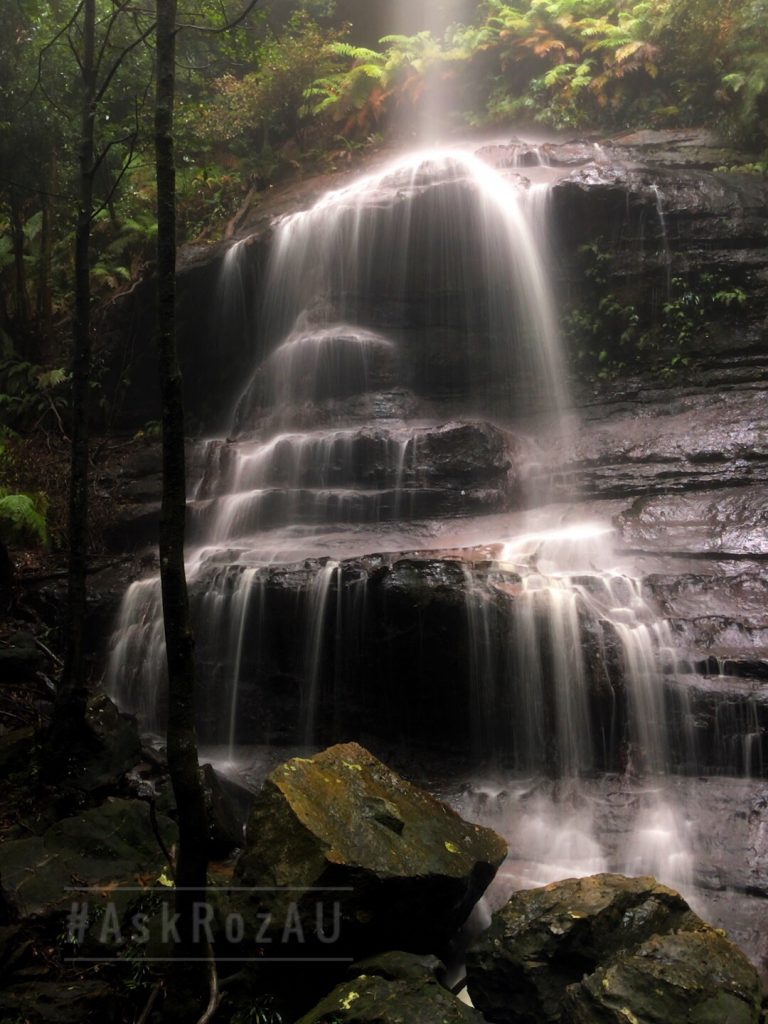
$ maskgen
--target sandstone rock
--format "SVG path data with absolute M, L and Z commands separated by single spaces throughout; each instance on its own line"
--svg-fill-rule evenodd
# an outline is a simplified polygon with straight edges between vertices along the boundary
M 681 932 L 654 937 L 631 951 L 622 952 L 609 966 L 601 967 L 581 982 L 570 987 L 565 998 L 562 1020 L 571 1024 L 624 1024 L 628 1021 L 649 1022 L 662 1021 L 666 1024 L 687 1024 L 691 1021 L 736 1024 L 756 1024 L 760 1017 L 760 986 L 756 971 L 741 951 L 718 932 L 708 929 L 702 932 Z
M 149 807 L 142 802 L 110 799 L 99 807 L 56 823 L 41 835 L 6 842 L 0 845 L 0 878 L 9 904 L 23 917 L 43 915 L 69 906 L 73 898 L 70 888 L 75 877 L 84 886 L 120 882 L 135 886 L 137 874 L 159 872 L 163 866 L 163 857 L 149 821 Z M 160 814 L 157 822 L 168 846 L 175 841 L 175 825 Z
M 417 952 L 439 951 L 459 928 L 496 873 L 506 854 L 506 843 L 492 831 L 464 822 L 455 812 L 398 776 L 359 745 L 353 743 L 337 745 L 309 759 L 294 759 L 274 771 L 267 780 L 250 816 L 245 850 L 237 864 L 235 878 L 240 887 L 291 887 L 292 892 L 255 893 L 244 901 L 246 915 L 270 911 L 277 926 L 285 920 L 290 902 L 296 901 L 306 936 L 315 933 L 318 894 L 340 905 L 341 934 L 333 955 L 345 948 L 358 955 L 394 947 Z M 336 891 L 317 894 L 320 887 L 331 887 Z M 296 896 L 299 887 L 312 891 Z
M 720 491 L 642 498 L 637 500 L 630 511 L 618 517 L 617 522 L 626 546 L 645 551 L 680 552 L 685 554 L 731 556 L 768 555 L 768 486 L 757 487 L 724 489 Z
M 631 950 L 652 937 L 678 931 L 708 930 L 706 925 L 693 913 L 681 896 L 650 877 L 628 878 L 619 875 L 604 874 L 578 879 L 569 879 L 540 888 L 516 893 L 494 917 L 491 927 L 470 949 L 467 956 L 468 989 L 473 1002 L 490 1021 L 538 1024 L 563 1020 L 563 1002 L 567 988 L 624 950 Z

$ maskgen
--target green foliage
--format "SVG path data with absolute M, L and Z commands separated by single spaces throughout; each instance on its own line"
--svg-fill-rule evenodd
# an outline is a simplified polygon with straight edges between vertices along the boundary
M 445 89 L 448 82 L 456 77 L 456 69 L 470 56 L 467 49 L 451 43 L 447 34 L 441 41 L 429 31 L 422 31 L 412 35 L 389 35 L 381 39 L 382 51 L 376 51 L 343 43 L 336 44 L 332 51 L 347 62 L 335 74 L 316 81 L 311 90 L 316 101 L 315 112 L 321 114 L 329 113 L 334 122 L 341 125 L 345 136 L 368 137 L 382 125 L 393 111 L 397 111 L 401 120 L 409 120 L 403 114 L 408 111 L 415 112 L 433 95 Z
M 466 96 L 465 120 L 475 126 L 520 116 L 560 128 L 586 127 L 669 126 L 694 123 L 720 115 L 724 127 L 742 139 L 768 145 L 768 0 L 739 4 L 730 0 L 532 0 L 484 0 L 474 24 L 453 26 L 440 39 L 425 31 L 411 36 L 385 36 L 378 51 L 341 44 L 334 51 L 348 62 L 342 70 L 315 83 L 316 112 L 330 112 L 346 134 L 364 134 L 406 104 L 419 106 L 438 82 L 441 90 L 450 82 L 456 97 Z
M 614 121 L 631 96 L 651 93 L 658 73 L 659 48 L 655 42 L 651 3 L 643 2 L 630 5 L 599 0 L 534 0 L 528 6 L 487 0 L 484 24 L 461 35 L 462 43 L 476 53 L 480 51 L 493 58 L 487 108 L 490 120 L 513 107 L 529 109 L 534 119 L 560 127 Z
M 374 48 L 353 45 L 330 0 L 287 0 L 277 10 L 261 4 L 233 32 L 180 32 L 179 40 L 177 139 L 180 231 L 184 238 L 211 236 L 236 213 L 247 194 L 268 188 L 282 175 L 300 173 L 307 167 L 332 167 L 398 127 L 407 131 L 425 110 L 449 109 L 452 126 L 489 124 L 516 119 L 569 128 L 613 128 L 715 123 L 755 149 L 756 159 L 728 170 L 764 174 L 768 165 L 758 152 L 768 146 L 768 0 L 485 0 L 473 5 L 470 23 L 385 37 Z M 80 87 L 75 54 L 83 42 L 76 5 L 24 0 L 0 6 L 0 349 L 5 357 L 11 348 L 33 366 L 41 362 L 67 332 L 72 292 L 72 260 Z M 151 128 L 146 106 L 151 101 L 153 54 L 150 44 L 130 45 L 152 25 L 152 5 L 96 0 L 101 73 L 118 61 L 97 113 L 97 150 L 102 158 L 94 181 L 99 207 L 93 222 L 93 291 L 98 299 L 137 280 L 154 257 L 156 227 Z M 243 0 L 179 0 L 180 22 L 220 30 L 241 8 Z M 38 413 L 54 418 L 48 396 L 61 414 L 58 392 L 33 387 Z M 0 379 L 0 416 L 7 419 L 21 396 Z
M 69 399 L 68 391 L 69 373 L 64 368 L 46 369 L 24 360 L 10 358 L 0 362 L 0 425 L 16 430 L 34 429 L 46 425 L 60 425 L 62 415 L 66 415 Z
M 237 1009 L 231 1019 L 231 1024 L 282 1024 L 283 1018 L 275 1007 L 275 999 L 270 995 L 257 995 L 249 1007 Z
M 689 366 L 691 353 L 709 336 L 713 322 L 726 312 L 742 306 L 747 302 L 747 291 L 726 274 L 705 272 L 693 278 L 674 277 L 670 283 L 670 292 L 656 317 L 651 316 L 649 310 L 639 308 L 630 296 L 623 296 L 614 289 L 611 277 L 612 260 L 599 241 L 582 246 L 579 251 L 584 285 L 579 289 L 580 301 L 568 309 L 564 317 L 564 331 L 580 372 L 602 379 L 609 379 L 621 372 L 639 366 L 655 368 L 663 377 Z
M 0 489 L 0 541 L 8 545 L 33 545 L 47 543 L 46 513 L 46 503 L 43 495 L 9 494 Z
M 269 35 L 259 48 L 256 57 L 257 69 L 240 77 L 230 74 L 218 78 L 213 84 L 218 95 L 214 103 L 200 111 L 200 122 L 203 133 L 211 142 L 222 141 L 264 149 L 277 142 L 292 141 L 300 148 L 304 146 L 306 129 L 318 106 L 314 83 L 332 74 L 338 65 L 339 55 L 333 50 L 339 35 L 323 29 L 305 14 L 299 13 L 292 17 L 281 35 Z
M 0 324 L 16 351 L 33 362 L 50 349 L 53 333 L 65 335 L 71 302 L 81 91 L 82 5 L 22 0 L 0 5 L 0 233 Z M 96 166 L 94 181 L 97 210 L 93 222 L 93 290 L 96 297 L 134 282 L 154 255 L 154 203 L 152 118 L 149 114 L 154 76 L 154 57 L 152 45 L 153 4 L 96 0 L 96 42 L 99 96 L 96 113 Z M 241 73 L 264 38 L 267 14 L 257 9 L 233 31 L 181 32 L 178 38 L 178 88 L 180 112 L 208 103 L 214 79 L 236 70 Z M 242 0 L 179 0 L 179 22 L 218 31 L 242 11 Z M 204 166 L 203 148 L 192 133 L 183 135 L 184 119 L 180 117 L 179 147 L 184 165 Z M 308 0 L 304 6 L 327 15 L 331 6 L 324 0 Z M 181 223 L 185 227 L 184 188 L 188 181 L 182 174 Z M 241 193 L 241 183 L 236 181 L 233 192 Z
M 134 440 L 139 441 L 147 440 L 151 441 L 160 439 L 162 435 L 162 424 L 158 421 L 148 421 L 141 430 L 134 435 Z

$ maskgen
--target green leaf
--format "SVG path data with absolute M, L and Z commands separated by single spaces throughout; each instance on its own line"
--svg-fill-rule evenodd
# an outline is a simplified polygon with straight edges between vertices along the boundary
M 30 495 L 22 494 L 7 494 L 0 498 L 0 535 L 5 543 L 15 544 L 38 543 L 45 543 L 47 536 L 47 530 L 44 516 L 38 509 L 34 500 Z

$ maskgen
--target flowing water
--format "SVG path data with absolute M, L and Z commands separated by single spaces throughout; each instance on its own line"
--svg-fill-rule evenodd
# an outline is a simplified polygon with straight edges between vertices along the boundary
M 314 207 L 277 222 L 263 294 L 248 293 L 247 245 L 234 244 L 223 263 L 219 300 L 223 321 L 247 327 L 257 320 L 252 371 L 231 411 L 228 435 L 202 445 L 203 469 L 192 493 L 188 570 L 202 676 L 204 737 L 234 763 L 251 742 L 253 722 L 268 721 L 274 739 L 307 747 L 348 736 L 356 722 L 387 718 L 394 734 L 412 728 L 419 694 L 410 707 L 365 690 L 385 612 L 396 635 L 398 573 L 409 575 L 412 626 L 423 638 L 412 647 L 417 671 L 429 676 L 425 594 L 457 594 L 460 608 L 443 646 L 456 642 L 456 702 L 466 680 L 466 733 L 460 753 L 476 767 L 458 806 L 515 836 L 514 864 L 506 873 L 519 886 L 612 867 L 649 872 L 691 891 L 693 855 L 686 811 L 668 783 L 674 772 L 712 770 L 699 755 L 680 675 L 691 670 L 671 631 L 647 598 L 638 571 L 613 551 L 609 521 L 586 521 L 545 505 L 558 460 L 547 459 L 543 438 L 562 456 L 568 445 L 568 398 L 553 282 L 549 187 L 524 181 L 513 167 L 498 171 L 466 150 L 413 153 L 320 199 Z M 111 693 L 151 730 L 161 731 L 164 719 L 164 650 L 157 579 L 135 582 L 125 596 L 105 672 Z M 606 815 L 589 801 L 594 779 L 624 780 L 633 793 L 625 843 L 609 852 L 599 833 Z M 757 726 L 747 720 L 723 724 L 722 746 L 748 773 L 759 765 Z M 278 692 L 292 710 L 281 718 L 270 697 Z M 349 718 L 348 697 L 355 687 L 358 720 Z
M 672 287 L 672 265 L 667 222 L 664 207 L 664 198 L 660 187 L 654 183 L 650 187 L 655 199 L 657 213 L 662 244 L 662 250 L 665 272 L 665 301 L 670 302 Z

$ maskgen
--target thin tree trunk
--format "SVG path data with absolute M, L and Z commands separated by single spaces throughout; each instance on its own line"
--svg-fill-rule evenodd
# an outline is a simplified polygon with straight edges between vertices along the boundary
M 50 239 L 51 235 L 50 226 L 50 203 L 46 194 L 42 194 L 40 198 L 41 210 L 41 228 L 39 242 L 36 300 L 36 320 L 41 329 L 46 319 L 46 309 L 49 304 L 48 300 L 49 288 Z
M 177 352 L 175 322 L 176 280 L 176 186 L 173 130 L 175 73 L 176 0 L 157 0 L 156 56 L 157 80 L 155 130 L 158 218 L 158 310 L 157 329 L 162 407 L 163 447 L 163 498 L 160 532 L 161 581 L 169 683 L 169 705 L 167 735 L 168 762 L 178 812 L 179 848 L 176 869 L 176 905 L 184 947 L 192 943 L 191 920 L 193 903 L 204 897 L 207 867 L 207 829 L 205 800 L 199 768 L 195 722 L 195 666 L 184 557 L 186 506 L 185 430 L 181 371 Z
M 23 337 L 25 349 L 24 356 L 28 354 L 26 350 L 30 321 L 30 311 L 26 280 L 26 272 L 24 258 L 25 237 L 24 232 L 24 222 L 20 199 L 15 189 L 11 189 L 10 198 L 10 222 L 14 259 L 14 297 L 16 330 L 18 336 Z
M 83 23 L 83 54 L 81 72 L 83 88 L 81 134 L 79 153 L 79 206 L 75 239 L 75 299 L 72 346 L 72 429 L 69 513 L 69 576 L 68 580 L 67 649 L 54 719 L 53 746 L 68 746 L 77 736 L 84 721 L 87 697 L 85 646 L 85 624 L 87 603 L 88 506 L 89 460 L 89 393 L 92 361 L 91 328 L 90 250 L 93 209 L 93 172 L 95 141 L 96 89 L 95 45 L 96 0 L 85 0 Z
M 41 362 L 46 358 L 51 341 L 52 321 L 53 317 L 52 300 L 51 268 L 53 229 L 53 212 L 49 196 L 45 194 L 41 196 L 42 212 L 42 221 L 40 242 L 37 305 L 37 329 L 41 339 Z M 52 194 L 56 187 L 56 175 L 57 153 L 53 151 L 48 176 L 48 191 Z

